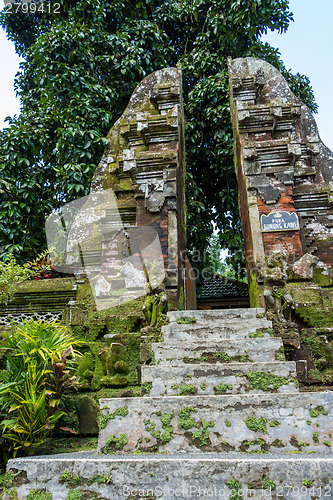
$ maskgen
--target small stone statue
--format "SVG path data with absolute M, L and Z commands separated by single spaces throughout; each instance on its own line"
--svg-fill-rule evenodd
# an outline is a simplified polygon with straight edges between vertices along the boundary
M 264 293 L 263 293 L 266 305 L 276 314 L 278 320 L 284 323 L 290 322 L 291 318 L 291 309 L 293 304 L 293 300 L 290 294 L 287 290 L 276 287 L 274 286 L 272 290 L 268 289 L 264 290 Z
M 159 319 L 160 319 L 161 315 L 166 313 L 168 308 L 168 301 L 167 296 L 165 292 L 157 293 L 148 296 L 142 309 L 146 319 L 148 326 L 155 326 Z

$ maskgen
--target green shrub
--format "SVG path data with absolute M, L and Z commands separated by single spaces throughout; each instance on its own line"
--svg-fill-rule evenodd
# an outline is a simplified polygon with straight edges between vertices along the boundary
M 47 437 L 51 434 L 58 419 L 66 413 L 60 409 L 61 399 L 65 391 L 75 383 L 75 377 L 71 376 L 75 366 L 76 359 L 80 354 L 72 348 L 83 343 L 75 342 L 67 328 L 55 321 L 51 322 L 39 321 L 30 319 L 12 327 L 11 334 L 3 333 L 4 340 L 0 342 L 0 348 L 6 349 L 6 369 L 0 372 L 0 428 L 14 455 L 18 453 L 32 455 L 43 445 Z

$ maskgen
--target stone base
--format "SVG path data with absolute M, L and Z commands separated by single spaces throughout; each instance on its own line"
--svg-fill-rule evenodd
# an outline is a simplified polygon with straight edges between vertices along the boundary
M 42 490 L 52 493 L 52 500 L 65 500 L 69 491 L 69 481 L 73 481 L 71 488 L 86 492 L 82 498 L 94 498 L 116 500 L 147 498 L 160 498 L 165 500 L 184 499 L 226 499 L 233 498 L 307 500 L 323 498 L 333 498 L 333 458 L 321 455 L 311 456 L 303 454 L 280 457 L 271 454 L 246 456 L 239 454 L 210 454 L 191 457 L 152 455 L 97 456 L 90 452 L 71 454 L 9 460 L 8 469 L 25 471 L 27 475 L 26 483 L 17 488 L 18 498 L 24 500 L 31 489 Z M 64 482 L 59 480 L 62 474 L 69 479 Z M 4 499 L 14 498 L 5 494 Z M 232 496 L 232 490 L 239 495 Z

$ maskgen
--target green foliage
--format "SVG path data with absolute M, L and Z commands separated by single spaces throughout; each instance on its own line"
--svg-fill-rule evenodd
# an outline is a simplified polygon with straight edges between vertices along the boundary
M 314 432 L 312 436 L 313 440 L 313 442 L 318 444 L 319 442 L 319 434 L 318 432 Z
M 242 500 L 243 496 L 241 493 L 242 487 L 241 483 L 238 481 L 234 479 L 229 480 L 224 482 L 231 491 L 230 495 L 229 500 Z
M 213 387 L 214 393 L 216 395 L 221 395 L 226 393 L 228 389 L 229 390 L 232 390 L 233 388 L 234 387 L 230 384 L 220 383 Z
M 198 439 L 201 447 L 205 445 L 210 444 L 210 441 L 208 428 L 211 428 L 215 426 L 215 422 L 214 421 L 210 421 L 200 420 L 200 422 L 196 425 L 200 428 L 192 433 L 192 438 L 194 439 Z
M 0 488 L 7 489 L 9 489 L 15 486 L 15 476 L 18 474 L 15 474 L 11 471 L 9 471 L 4 474 L 5 475 L 0 475 Z
M 81 479 L 79 475 L 74 474 L 66 469 L 59 477 L 59 482 L 62 484 L 66 484 L 68 487 L 73 488 L 82 484 L 83 484 L 83 482 L 82 477 Z
M 273 490 L 276 488 L 276 483 L 274 481 L 267 478 L 263 478 L 262 486 L 264 488 L 262 489 Z
M 280 422 L 276 420 L 272 420 L 269 422 L 269 426 L 272 427 L 276 427 L 280 425 Z
M 44 490 L 40 490 L 32 489 L 34 490 L 30 490 L 26 498 L 26 500 L 52 500 L 52 493 L 45 492 Z
M 180 391 L 179 395 L 184 395 L 195 394 L 197 393 L 197 389 L 194 385 L 190 384 L 183 384 L 179 386 L 177 385 L 172 385 L 171 389 L 172 388 L 175 391 L 181 390 Z
M 78 489 L 73 489 L 75 490 L 70 490 L 67 495 L 65 500 L 81 500 L 83 495 L 83 493 Z
M 315 408 L 310 410 L 310 415 L 312 418 L 316 418 L 320 415 L 325 415 L 329 414 L 325 411 L 323 406 L 319 406 Z
M 191 324 L 196 323 L 196 319 L 195 318 L 187 317 L 182 317 L 177 319 L 177 324 Z
M 61 398 L 67 389 L 75 384 L 76 380 L 71 374 L 75 367 L 74 363 L 79 353 L 72 348 L 83 343 L 75 342 L 67 329 L 59 323 L 55 322 L 49 323 L 31 319 L 12 327 L 11 335 L 3 333 L 4 338 L 0 343 L 0 348 L 6 350 L 6 369 L 0 372 L 0 396 L 1 420 L 0 427 L 15 456 L 18 452 L 22 454 L 33 454 L 42 446 L 46 439 L 52 432 L 56 423 L 65 413 L 60 407 Z
M 122 433 L 119 437 L 117 437 L 113 434 L 109 436 L 103 449 L 103 453 L 105 454 L 112 453 L 115 451 L 119 451 L 123 449 L 123 448 L 128 442 L 129 441 L 127 435 Z
M 146 395 L 144 394 L 149 394 L 152 388 L 152 382 L 150 381 L 146 382 L 145 382 L 141 384 L 143 394 Z
M 128 415 L 128 409 L 125 405 L 124 407 L 117 408 L 114 413 L 109 413 L 105 415 L 100 416 L 98 421 L 99 427 L 100 430 L 104 429 L 110 421 L 115 419 L 117 415 L 123 417 Z
M 9 254 L 5 257 L 4 262 L 0 262 L 0 302 L 8 302 L 13 296 L 15 292 L 15 287 L 18 283 L 26 280 L 34 276 L 47 269 L 50 269 L 50 264 L 46 263 L 45 258 L 48 252 L 46 251 L 37 256 L 35 260 L 31 262 L 27 262 L 22 265 L 18 264 L 13 254 Z
M 245 374 L 249 382 L 253 388 L 258 389 L 265 391 L 272 390 L 276 390 L 283 385 L 285 385 L 295 381 L 293 378 L 283 377 L 284 376 L 279 376 L 268 374 L 264 372 L 248 372 Z
M 196 412 L 198 410 L 196 410 L 192 407 L 185 407 L 187 408 L 182 408 L 178 413 L 179 418 L 178 423 L 178 428 L 180 429 L 184 429 L 186 430 L 196 426 L 196 422 L 194 418 L 190 416 L 192 412 Z
M 265 424 L 269 421 L 265 418 L 260 418 L 258 419 L 254 416 L 248 416 L 245 421 L 246 424 L 249 429 L 255 432 L 258 432 L 267 433 L 267 425 Z
M 93 483 L 100 484 L 112 484 L 112 479 L 111 475 L 108 476 L 104 475 L 99 474 L 92 476 L 88 481 L 88 485 L 95 484 Z
M 268 30 L 286 31 L 292 18 L 287 0 L 248 0 L 246 9 L 240 1 L 210 0 L 171 2 L 167 0 L 144 0 L 134 4 L 128 0 L 122 2 L 106 0 L 67 0 L 61 3 L 60 13 L 56 15 L 1 12 L 0 22 L 15 45 L 17 53 L 25 57 L 15 84 L 22 103 L 20 116 L 8 119 L 8 127 L 0 133 L 0 177 L 7 180 L 1 183 L 0 228 L 1 255 L 15 251 L 22 259 L 46 243 L 42 230 L 45 216 L 64 203 L 88 193 L 92 175 L 100 159 L 108 130 L 122 112 L 135 86 L 146 75 L 158 69 L 182 63 L 184 75 L 184 98 L 186 121 L 188 232 L 190 249 L 204 250 L 212 233 L 212 219 L 220 230 L 221 246 L 228 247 L 231 254 L 240 247 L 242 242 L 237 203 L 237 185 L 233 165 L 232 131 L 229 113 L 227 58 L 254 55 L 262 57 L 283 70 L 277 51 L 260 41 L 260 36 Z M 295 91 L 311 101 L 312 96 L 308 81 L 300 75 L 293 76 L 285 72 Z

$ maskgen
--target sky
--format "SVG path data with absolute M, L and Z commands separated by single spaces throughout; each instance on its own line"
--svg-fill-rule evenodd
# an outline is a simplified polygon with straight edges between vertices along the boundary
M 326 145 L 333 151 L 333 100 L 330 87 L 333 80 L 333 66 L 332 62 L 333 36 L 332 22 L 333 18 L 333 0 L 290 0 L 290 8 L 294 15 L 294 20 L 286 33 L 281 35 L 270 32 L 262 39 L 280 50 L 282 59 L 286 67 L 294 73 L 298 72 L 309 77 L 319 109 L 315 117 L 318 125 L 320 137 Z M 20 59 L 15 53 L 12 42 L 7 41 L 4 31 L 0 27 L 0 64 L 3 69 L 0 81 L 0 129 L 7 125 L 3 122 L 6 116 L 12 116 L 19 113 L 19 102 L 13 89 L 14 78 L 19 68 Z M 1 8 L 4 0 L 0 0 Z

